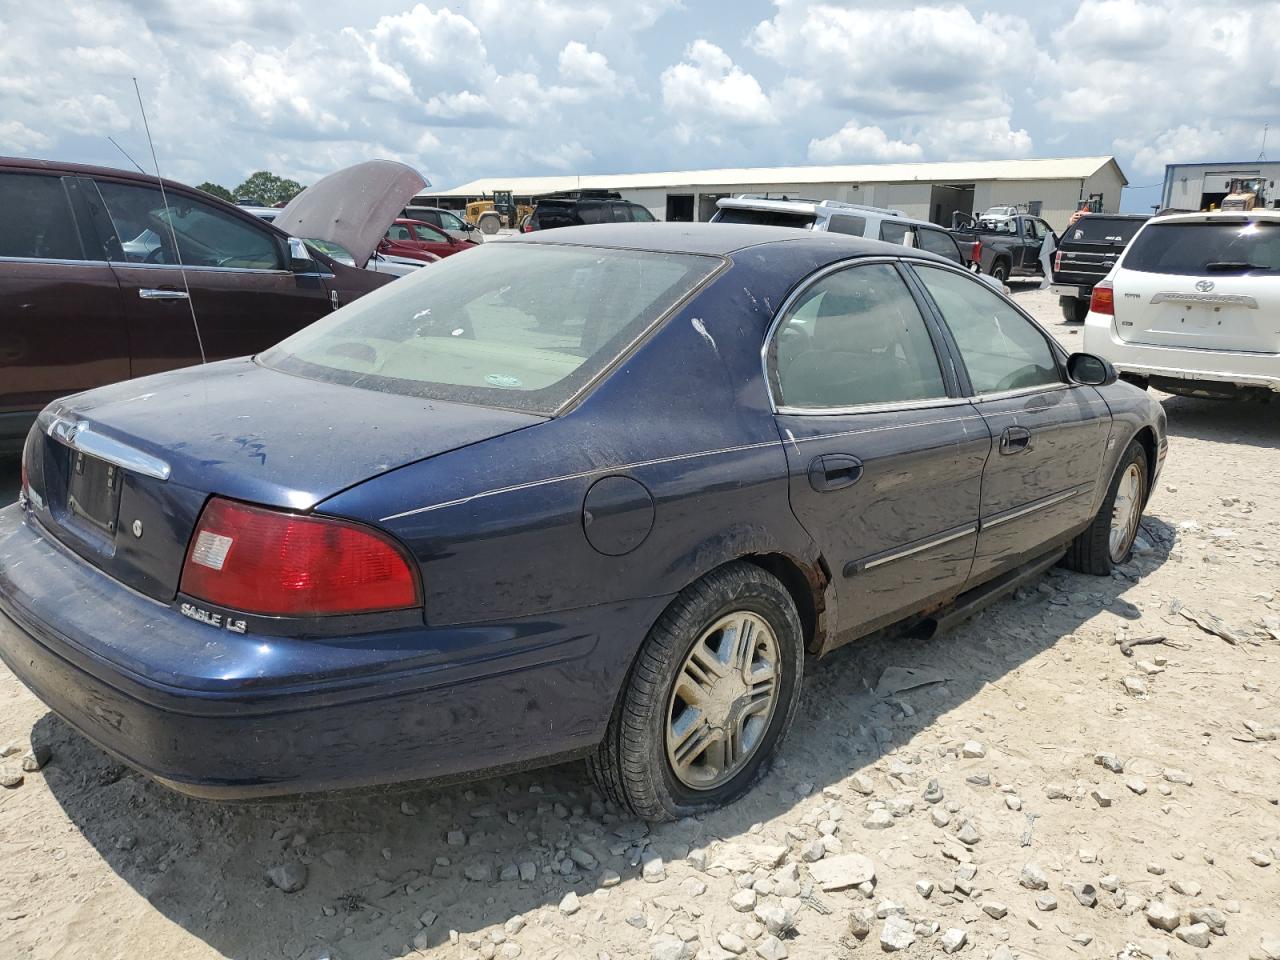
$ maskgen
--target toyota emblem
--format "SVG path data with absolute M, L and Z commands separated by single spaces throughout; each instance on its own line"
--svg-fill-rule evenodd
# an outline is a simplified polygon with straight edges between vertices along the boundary
M 1216 284 L 1211 280 L 1200 280 L 1195 285 L 1196 290 L 1200 292 L 1205 293 L 1212 291 Z

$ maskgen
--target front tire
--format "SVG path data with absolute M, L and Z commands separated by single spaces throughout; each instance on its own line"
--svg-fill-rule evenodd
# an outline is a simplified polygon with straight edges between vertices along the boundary
M 676 819 L 732 802 L 750 789 L 766 771 L 795 714 L 802 677 L 804 650 L 803 630 L 792 598 L 776 578 L 750 563 L 736 562 L 715 570 L 682 591 L 650 630 L 631 670 L 603 740 L 587 763 L 596 786 L 605 797 L 643 819 L 657 821 Z
M 1129 559 L 1140 526 L 1142 511 L 1147 499 L 1148 460 L 1145 448 L 1136 439 L 1128 447 L 1118 466 L 1100 510 L 1088 528 L 1073 541 L 1063 561 L 1065 566 L 1082 573 L 1105 576 Z
M 479 219 L 478 226 L 482 233 L 489 236 L 497 234 L 501 226 L 501 219 L 499 215 L 495 214 L 484 214 Z

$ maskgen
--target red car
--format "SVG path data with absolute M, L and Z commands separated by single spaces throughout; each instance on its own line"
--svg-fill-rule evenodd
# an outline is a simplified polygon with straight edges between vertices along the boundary
M 379 244 L 378 250 L 385 254 L 425 260 L 433 259 L 422 254 L 432 254 L 436 258 L 448 256 L 478 245 L 474 241 L 456 238 L 429 224 L 412 219 L 400 218 L 395 221 Z

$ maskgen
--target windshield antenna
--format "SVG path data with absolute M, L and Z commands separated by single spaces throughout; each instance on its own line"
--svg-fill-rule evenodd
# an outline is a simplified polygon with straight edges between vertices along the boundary
M 139 172 L 145 175 L 146 171 L 132 157 L 113 137 L 109 136 L 107 138 L 117 150 L 137 168 Z
M 173 212 L 168 202 L 163 179 L 161 175 L 157 157 L 137 79 L 132 78 L 150 150 L 160 191 L 175 255 L 182 279 L 185 298 L 188 304 L 202 364 L 207 363 L 203 342 L 200 332 L 194 306 L 190 296 L 190 289 L 177 238 Z

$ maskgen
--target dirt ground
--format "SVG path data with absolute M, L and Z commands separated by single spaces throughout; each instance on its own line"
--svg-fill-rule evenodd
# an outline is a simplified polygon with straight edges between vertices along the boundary
M 187 800 L 123 768 L 69 729 L 0 667 L 0 744 L 48 746 L 53 758 L 18 787 L 0 790 L 0 957 L 185 960 L 223 956 L 253 960 L 428 958 L 816 958 L 874 956 L 895 947 L 906 957 L 1045 958 L 1280 957 L 1280 551 L 1280 408 L 1166 398 L 1172 446 L 1133 561 L 1107 580 L 1054 571 L 953 632 L 930 641 L 882 640 L 853 645 L 809 669 L 797 722 L 775 769 L 747 799 L 712 815 L 650 830 L 601 806 L 579 764 L 442 789 L 414 789 L 249 806 Z M 1069 345 L 1079 344 L 1079 329 L 1062 325 L 1054 298 L 1031 287 L 1016 294 Z M 875 881 L 833 892 L 812 881 L 824 866 Z M 918 667 L 938 681 L 904 691 L 900 668 Z M 1124 652 L 1117 640 L 1167 639 Z M 0 486 L 13 495 L 12 466 Z

